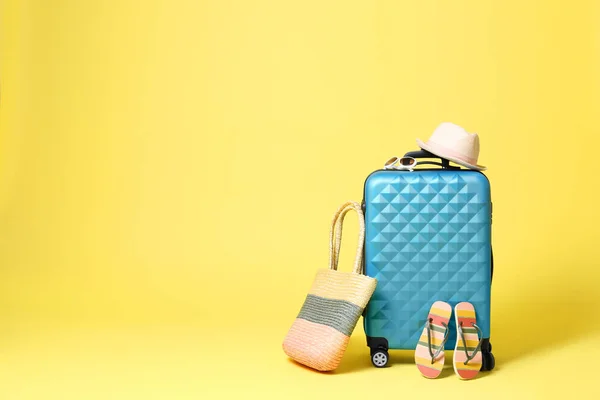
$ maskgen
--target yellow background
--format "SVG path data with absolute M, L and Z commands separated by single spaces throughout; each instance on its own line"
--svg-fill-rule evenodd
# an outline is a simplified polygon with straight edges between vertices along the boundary
M 4 0 L 1 8 L 0 211 L 0 398 L 5 399 L 126 399 L 300 398 L 398 398 L 433 396 L 440 398 L 544 398 L 551 394 L 600 396 L 595 382 L 600 334 L 599 180 L 600 128 L 600 7 L 596 1 L 159 1 Z M 392 366 L 382 371 L 371 367 L 361 325 L 356 329 L 341 368 L 334 374 L 315 373 L 288 361 L 281 349 L 281 341 L 299 309 L 317 268 L 327 266 L 327 232 L 333 210 L 347 199 L 361 200 L 364 178 L 390 156 L 415 149 L 415 137 L 426 139 L 441 121 L 451 121 L 481 134 L 481 163 L 488 166 L 494 205 L 493 243 L 497 263 L 493 289 L 492 341 L 498 368 L 473 382 L 459 382 L 450 369 L 436 382 L 420 378 L 408 352 L 392 352 Z M 350 269 L 357 223 L 349 219 L 341 268 Z

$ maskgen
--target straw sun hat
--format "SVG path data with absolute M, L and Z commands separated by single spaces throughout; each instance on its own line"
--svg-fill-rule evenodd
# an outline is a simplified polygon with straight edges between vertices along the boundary
M 429 139 L 425 142 L 419 139 L 416 140 L 419 147 L 438 156 L 468 168 L 481 171 L 486 169 L 486 166 L 477 165 L 480 147 L 478 134 L 474 133 L 469 133 L 461 127 L 452 123 L 444 122 L 437 127 Z

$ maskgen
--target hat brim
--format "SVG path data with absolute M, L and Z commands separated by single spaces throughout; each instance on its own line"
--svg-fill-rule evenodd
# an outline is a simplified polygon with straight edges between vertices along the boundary
M 466 162 L 451 156 L 445 155 L 444 156 L 443 152 L 436 149 L 424 142 L 419 139 L 416 139 L 417 144 L 420 148 L 438 156 L 470 169 L 481 171 L 486 170 L 487 167 L 480 165 L 476 165 L 470 164 Z

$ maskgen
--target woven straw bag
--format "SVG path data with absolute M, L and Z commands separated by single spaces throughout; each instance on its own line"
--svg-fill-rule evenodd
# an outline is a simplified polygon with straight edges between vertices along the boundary
M 329 242 L 330 253 L 329 260 L 329 268 L 319 270 L 307 297 L 298 315 L 283 342 L 283 350 L 290 357 L 300 363 L 321 371 L 330 371 L 337 368 L 347 347 L 351 333 L 375 289 L 377 281 L 364 275 L 362 262 L 365 228 L 364 218 L 360 205 L 355 202 L 347 202 L 338 209 L 334 216 L 331 227 Z M 357 212 L 359 220 L 359 231 L 358 246 L 352 272 L 337 271 L 344 217 L 351 209 Z

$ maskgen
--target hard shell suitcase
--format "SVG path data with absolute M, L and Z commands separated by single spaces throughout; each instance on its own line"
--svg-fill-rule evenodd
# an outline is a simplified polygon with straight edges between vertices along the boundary
M 491 248 L 492 207 L 489 181 L 483 173 L 451 166 L 442 158 L 441 163 L 419 160 L 419 165 L 435 164 L 435 168 L 409 170 L 378 170 L 369 175 L 365 182 L 363 203 L 366 227 L 364 263 L 366 275 L 376 278 L 379 283 L 364 313 L 364 327 L 373 365 L 383 368 L 389 361 L 388 349 L 414 350 L 426 321 L 430 306 L 437 300 L 447 301 L 453 307 L 461 301 L 471 302 L 475 307 L 478 324 L 483 334 L 482 346 L 483 362 L 482 370 L 492 370 L 495 363 L 490 344 L 490 306 L 493 259 Z M 456 341 L 456 327 L 453 317 L 449 323 L 450 335 L 444 348 L 454 349 Z M 417 159 L 438 157 L 424 150 L 405 154 Z

